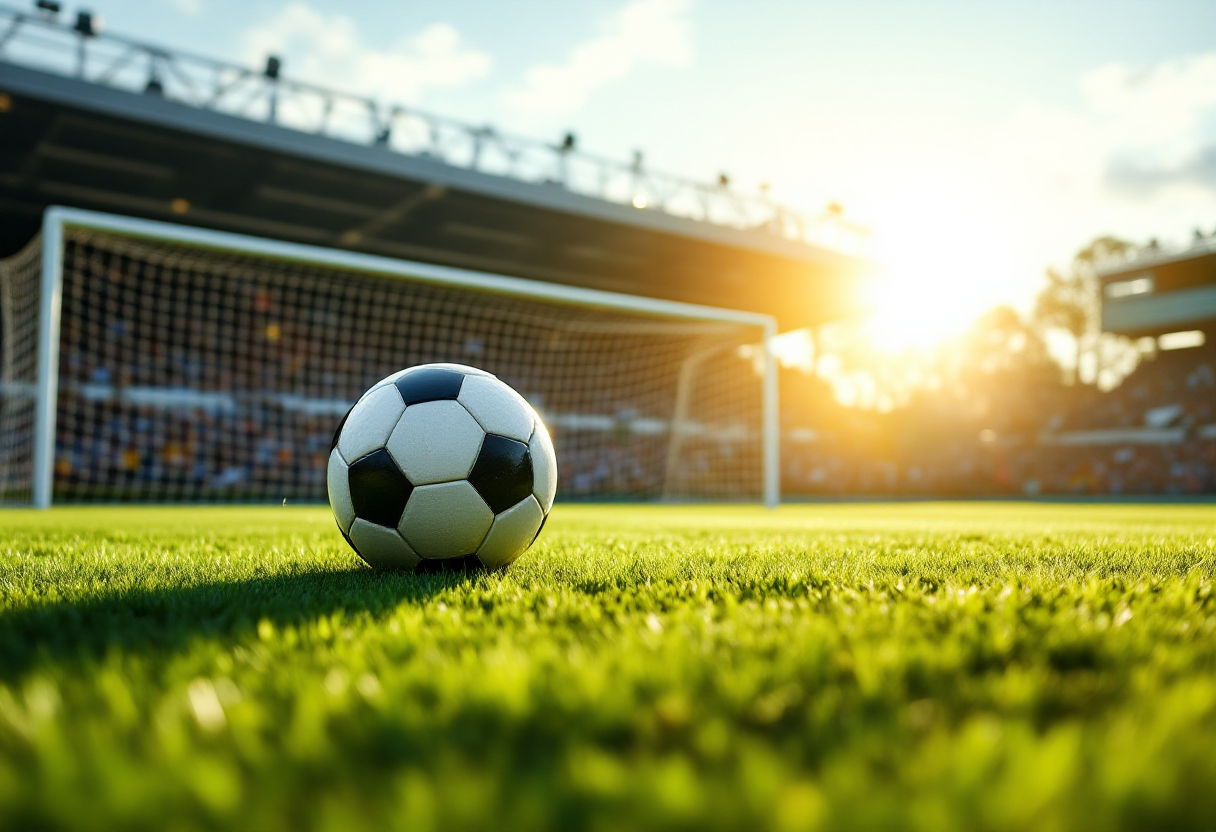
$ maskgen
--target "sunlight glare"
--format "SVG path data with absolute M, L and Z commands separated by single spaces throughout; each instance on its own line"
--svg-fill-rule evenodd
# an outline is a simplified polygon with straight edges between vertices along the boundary
M 1023 257 L 1001 207 L 995 204 L 993 191 L 981 187 L 974 170 L 940 168 L 894 184 L 870 210 L 874 218 L 874 256 L 881 269 L 866 294 L 872 313 L 864 328 L 873 346 L 889 353 L 929 347 L 965 331 L 975 319 L 1010 295 L 1011 284 L 1020 281 Z

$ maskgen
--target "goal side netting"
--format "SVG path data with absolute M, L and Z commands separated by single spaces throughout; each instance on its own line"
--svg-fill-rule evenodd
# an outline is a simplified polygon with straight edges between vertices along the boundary
M 0 495 L 6 503 L 151 502 L 324 501 L 326 461 L 333 431 L 360 393 L 393 371 L 424 362 L 455 362 L 482 367 L 516 388 L 539 410 L 555 438 L 562 499 L 646 499 L 773 500 L 775 449 L 765 444 L 776 407 L 765 317 L 589 291 L 114 217 L 89 224 L 65 220 L 0 265 Z

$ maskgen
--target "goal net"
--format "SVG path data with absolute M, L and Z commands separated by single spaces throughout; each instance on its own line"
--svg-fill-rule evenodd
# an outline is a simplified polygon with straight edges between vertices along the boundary
M 358 396 L 384 375 L 426 361 L 470 364 L 494 373 L 523 394 L 541 413 L 554 438 L 563 499 L 776 499 L 776 390 L 770 349 L 771 320 L 763 316 L 567 287 L 67 209 L 51 209 L 41 236 L 0 266 L 0 494 L 7 503 L 324 501 L 326 462 L 334 429 Z

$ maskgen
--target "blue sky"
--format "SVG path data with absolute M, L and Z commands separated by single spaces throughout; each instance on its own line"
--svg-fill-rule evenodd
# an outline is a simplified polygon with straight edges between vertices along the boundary
M 286 73 L 543 138 L 573 129 L 586 149 L 624 158 L 640 147 L 654 166 L 709 179 L 724 170 L 744 190 L 771 181 L 776 197 L 812 212 L 838 200 L 852 218 L 873 228 L 875 253 L 891 263 L 890 306 L 905 310 L 926 298 L 956 296 L 958 318 L 997 301 L 1027 306 L 1047 264 L 1062 262 L 1097 233 L 1185 241 L 1194 227 L 1216 228 L 1216 2 L 1099 2 L 1007 2 L 628 0 L 375 3 L 319 0 L 106 0 L 95 5 L 111 30 L 250 63 L 271 50 L 284 54 Z

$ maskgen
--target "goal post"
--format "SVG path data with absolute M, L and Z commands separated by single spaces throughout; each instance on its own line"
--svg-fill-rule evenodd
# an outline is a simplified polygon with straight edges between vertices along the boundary
M 360 392 L 382 376 L 409 364 L 443 360 L 480 366 L 500 376 L 536 405 L 553 432 L 566 499 L 759 500 L 772 507 L 779 502 L 779 431 L 775 319 L 765 315 L 510 277 L 70 208 L 48 208 L 39 239 L 0 264 L 0 499 L 45 508 L 56 502 L 142 501 L 149 502 L 323 500 L 325 439 Z
M 32 459 L 33 469 L 32 498 L 35 508 L 50 508 L 53 494 L 53 478 L 58 396 L 60 331 L 62 290 L 63 238 L 66 209 L 52 207 L 46 212 L 41 237 L 42 246 L 38 319 L 36 395 Z

